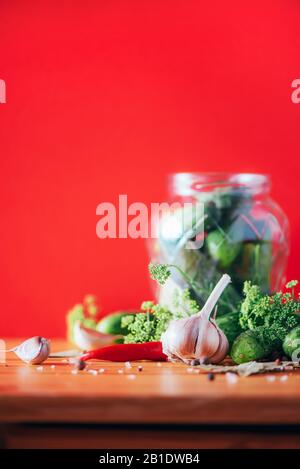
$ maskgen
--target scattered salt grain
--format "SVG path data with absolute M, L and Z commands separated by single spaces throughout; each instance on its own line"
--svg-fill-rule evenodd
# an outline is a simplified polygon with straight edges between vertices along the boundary
M 45 369 L 44 368 L 43 366 L 38 366 L 36 369 L 36 371 L 41 372 Z
M 194 371 L 194 369 L 192 368 L 187 368 L 186 371 L 188 373 L 193 373 Z
M 126 362 L 125 363 L 125 367 L 129 369 L 130 368 L 132 368 L 132 366 L 130 362 L 128 361 Z
M 78 370 L 76 369 L 72 369 L 71 372 L 71 374 L 76 375 L 78 374 Z
M 226 379 L 229 384 L 233 384 L 237 383 L 238 379 L 237 375 L 235 373 L 227 372 L 225 375 Z
M 87 371 L 89 372 L 88 373 L 92 374 L 93 375 L 97 375 L 97 373 L 98 375 L 97 370 L 91 369 Z
M 270 376 L 266 376 L 266 380 L 269 382 L 275 382 L 276 378 L 275 376 L 271 375 Z
M 280 379 L 281 382 L 283 382 L 287 381 L 288 377 L 287 375 L 283 375 Z
M 55 369 L 56 366 L 55 365 L 51 365 L 51 369 Z
M 98 372 L 100 374 L 105 372 L 105 369 L 104 368 L 100 368 Z
M 162 365 L 159 361 L 156 365 L 158 367 L 162 367 Z
M 136 375 L 132 374 L 131 374 L 126 377 L 131 380 L 135 380 L 136 379 Z
M 118 371 L 119 374 L 123 374 L 124 372 L 124 370 L 120 369 Z

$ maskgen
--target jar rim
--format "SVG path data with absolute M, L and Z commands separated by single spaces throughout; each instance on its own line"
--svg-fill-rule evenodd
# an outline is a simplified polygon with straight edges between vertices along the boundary
M 206 192 L 212 190 L 222 189 L 227 189 L 233 192 L 257 194 L 260 194 L 269 192 L 271 183 L 269 175 L 261 173 L 245 173 L 223 172 L 180 172 L 170 174 L 169 178 L 173 192 L 180 195 L 191 195 L 198 192 Z

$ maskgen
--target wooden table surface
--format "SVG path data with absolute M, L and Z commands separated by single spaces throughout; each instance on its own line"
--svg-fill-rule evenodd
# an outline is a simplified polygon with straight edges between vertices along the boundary
M 263 424 L 300 424 L 300 372 L 272 373 L 276 381 L 270 382 L 265 375 L 238 378 L 237 383 L 230 383 L 224 375 L 217 375 L 214 381 L 209 381 L 206 375 L 195 372 L 185 365 L 169 363 L 142 363 L 143 371 L 138 371 L 138 364 L 133 362 L 132 368 L 128 368 L 122 363 L 115 363 L 95 361 L 90 362 L 87 369 L 72 375 L 70 365 L 59 359 L 50 359 L 40 367 L 23 364 L 14 354 L 7 354 L 7 365 L 0 364 L 0 422 L 26 422 L 135 423 L 242 424 L 258 423 Z M 61 341 L 55 341 L 52 345 L 53 351 L 66 349 L 67 344 Z

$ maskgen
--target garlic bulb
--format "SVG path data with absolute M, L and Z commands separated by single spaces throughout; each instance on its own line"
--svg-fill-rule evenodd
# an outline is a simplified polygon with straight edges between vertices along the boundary
M 207 301 L 200 312 L 193 315 L 187 318 L 171 321 L 166 331 L 162 336 L 163 351 L 170 359 L 179 359 L 185 362 L 195 359 L 200 360 L 200 363 L 206 360 L 211 363 L 216 364 L 220 362 L 226 357 L 229 347 L 228 341 L 225 335 L 215 322 L 215 317 L 211 318 L 211 314 L 219 298 L 224 290 L 231 280 L 229 275 L 224 274 L 211 293 Z
M 122 337 L 120 336 L 106 334 L 99 332 L 89 328 L 84 327 L 78 319 L 74 326 L 74 344 L 82 350 L 91 350 L 99 348 L 104 346 L 113 344 L 117 338 Z
M 30 364 L 39 364 L 45 361 L 48 357 L 50 353 L 50 343 L 45 337 L 36 336 L 26 340 L 16 347 L 10 350 L 7 350 L 7 352 L 13 352 L 23 361 Z

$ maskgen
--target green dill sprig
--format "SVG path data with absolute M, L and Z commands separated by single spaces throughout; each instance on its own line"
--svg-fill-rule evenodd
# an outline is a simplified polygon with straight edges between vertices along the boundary
M 171 272 L 168 265 L 166 264 L 156 264 L 150 263 L 148 267 L 151 278 L 156 281 L 161 285 L 164 285 L 171 274 Z
M 299 312 L 300 303 L 294 296 L 289 293 L 278 292 L 272 295 L 264 295 L 258 286 L 254 285 L 247 281 L 244 285 L 244 290 L 245 298 L 241 307 L 240 321 L 241 327 L 245 330 L 249 329 L 258 332 L 264 337 L 265 341 L 271 343 L 274 349 L 279 347 L 287 334 L 290 330 L 299 324 L 300 316 L 296 314 Z M 293 288 L 297 283 L 293 282 L 289 282 L 289 288 Z
M 157 264 L 150 263 L 148 267 L 151 278 L 156 281 L 161 285 L 164 285 L 168 279 L 171 275 L 171 270 L 172 268 L 178 271 L 180 274 L 191 288 L 197 288 L 197 286 L 192 278 L 186 273 L 178 266 L 174 264 L 165 264 L 161 263 Z
M 150 301 L 142 303 L 141 309 L 145 312 L 123 317 L 122 319 L 121 326 L 127 328 L 128 332 L 124 339 L 124 343 L 141 343 L 155 341 L 159 341 L 163 332 L 166 330 L 169 323 L 173 318 L 172 313 L 166 308 L 160 305 Z
M 292 290 L 292 295 L 294 299 L 295 297 L 295 287 L 298 285 L 298 281 L 296 280 L 292 280 L 290 281 L 286 284 L 286 288 Z
M 177 319 L 183 317 L 190 316 L 199 312 L 201 308 L 197 302 L 192 296 L 190 289 L 188 288 L 182 291 L 176 288 L 173 293 L 173 298 L 172 303 L 175 311 L 174 316 Z

